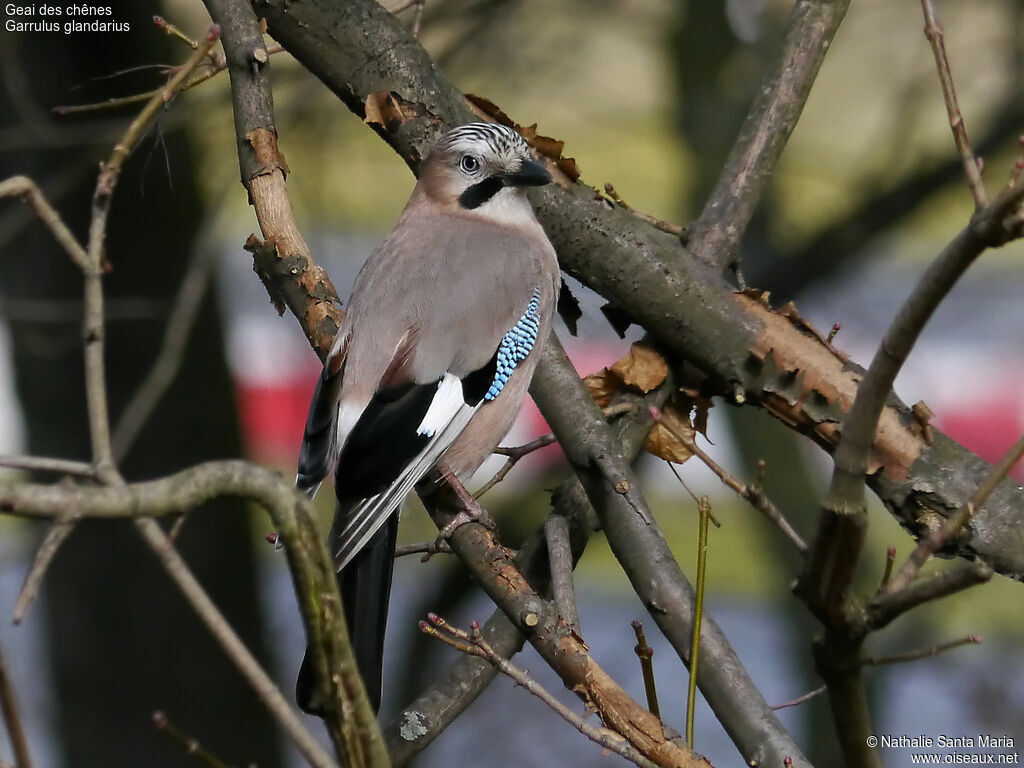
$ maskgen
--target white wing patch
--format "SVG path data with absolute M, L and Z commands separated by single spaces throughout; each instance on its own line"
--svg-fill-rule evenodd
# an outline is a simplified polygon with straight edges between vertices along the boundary
M 465 405 L 461 380 L 449 372 L 437 384 L 437 392 L 432 400 L 428 409 L 417 429 L 417 434 L 432 437 L 439 431 L 449 424 L 461 407 Z
M 446 372 L 416 433 L 427 436 L 431 439 L 383 492 L 364 500 L 347 514 L 348 520 L 331 542 L 336 569 L 341 570 L 364 548 L 372 537 L 400 506 L 417 482 L 422 479 L 468 424 L 481 405 L 468 406 L 462 398 L 462 385 L 458 377 Z

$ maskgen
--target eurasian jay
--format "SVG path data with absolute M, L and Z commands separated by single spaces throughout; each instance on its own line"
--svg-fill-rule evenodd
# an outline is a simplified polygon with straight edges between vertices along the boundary
M 384 638 L 400 505 L 427 473 L 467 480 L 496 447 L 511 426 L 525 395 L 542 346 L 550 331 L 561 279 L 555 253 L 533 211 L 524 188 L 550 183 L 551 175 L 531 158 L 525 141 L 515 130 L 498 124 L 474 123 L 456 128 L 442 137 L 422 165 L 420 177 L 395 227 L 368 259 L 357 276 L 347 310 L 313 396 L 301 448 L 296 487 L 313 496 L 323 478 L 334 468 L 337 507 L 327 543 L 338 570 L 338 582 L 357 665 L 375 711 L 380 705 Z M 312 670 L 304 659 L 297 683 L 297 700 L 305 711 L 319 712 Z

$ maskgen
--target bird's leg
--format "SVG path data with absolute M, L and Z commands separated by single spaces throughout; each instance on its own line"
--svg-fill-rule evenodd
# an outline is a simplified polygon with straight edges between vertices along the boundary
M 438 541 L 449 538 L 456 529 L 467 522 L 477 522 L 492 530 L 497 526 L 491 516 L 476 500 L 453 473 L 446 469 L 441 471 L 441 476 L 450 486 L 463 506 L 462 510 L 442 528 Z

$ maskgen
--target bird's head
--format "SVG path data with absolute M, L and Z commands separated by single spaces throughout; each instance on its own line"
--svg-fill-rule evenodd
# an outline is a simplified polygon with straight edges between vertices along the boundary
M 544 167 L 531 158 L 528 145 L 520 134 L 510 127 L 491 123 L 472 123 L 455 128 L 440 139 L 424 164 L 421 175 L 421 184 L 431 198 L 443 204 L 456 205 L 463 210 L 485 210 L 502 208 L 514 198 L 521 198 L 525 187 L 543 185 L 552 181 L 552 177 Z

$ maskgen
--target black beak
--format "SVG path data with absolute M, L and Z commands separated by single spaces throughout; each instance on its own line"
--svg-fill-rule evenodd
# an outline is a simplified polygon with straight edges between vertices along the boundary
M 550 174 L 541 164 L 531 160 L 524 160 L 518 170 L 514 173 L 504 174 L 500 177 L 505 185 L 510 186 L 541 186 L 552 182 L 552 178 Z

